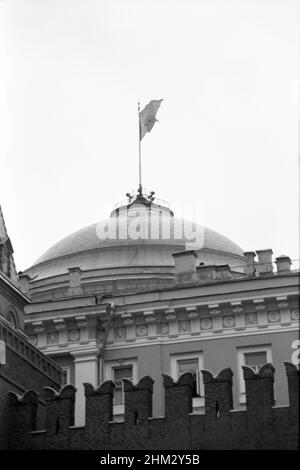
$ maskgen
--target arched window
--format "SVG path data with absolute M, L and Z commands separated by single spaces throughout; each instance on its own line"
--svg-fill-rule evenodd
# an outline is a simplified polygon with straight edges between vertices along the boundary
M 6 316 L 6 319 L 14 329 L 17 329 L 18 327 L 17 315 L 15 311 L 11 308 L 8 312 Z

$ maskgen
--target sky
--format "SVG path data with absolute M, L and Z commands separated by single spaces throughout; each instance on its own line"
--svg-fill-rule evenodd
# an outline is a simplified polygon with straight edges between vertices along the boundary
M 83 227 L 107 218 L 114 205 L 138 185 L 138 120 L 137 101 L 144 107 L 151 99 L 163 99 L 156 126 L 142 139 L 143 185 L 159 197 L 168 201 L 178 217 L 189 211 L 202 215 L 198 221 L 230 238 L 246 251 L 273 248 L 274 257 L 284 254 L 299 260 L 298 205 L 298 151 L 299 1 L 289 0 L 0 0 L 0 201 L 14 249 L 17 270 L 25 270 L 45 251 L 58 240 Z

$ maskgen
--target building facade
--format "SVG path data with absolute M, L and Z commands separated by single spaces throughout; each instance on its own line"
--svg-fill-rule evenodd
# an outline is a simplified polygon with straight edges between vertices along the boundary
M 17 396 L 21 396 L 32 388 L 38 393 L 42 394 L 45 386 L 50 386 L 55 389 L 59 389 L 62 383 L 63 372 L 50 357 L 46 356 L 29 342 L 28 338 L 24 331 L 24 308 L 29 304 L 30 300 L 20 289 L 19 282 L 14 262 L 12 245 L 7 233 L 2 212 L 0 207 L 0 424 L 0 449 L 6 449 L 8 445 L 8 436 L 10 423 L 9 414 L 9 393 L 14 392 Z
M 23 292 L 31 301 L 25 308 L 25 330 L 31 343 L 65 370 L 66 382 L 76 387 L 75 418 L 76 426 L 85 424 L 85 396 L 83 383 L 90 383 L 95 387 L 107 380 L 114 381 L 113 421 L 123 421 L 125 395 L 123 379 L 129 379 L 136 383 L 145 375 L 153 377 L 153 417 L 159 417 L 165 414 L 164 388 L 161 374 L 170 374 L 175 381 L 186 371 L 193 375 L 192 407 L 196 414 L 204 413 L 205 397 L 202 369 L 208 369 L 215 374 L 229 365 L 235 377 L 233 388 L 233 405 L 236 410 L 245 410 L 245 383 L 241 366 L 249 366 L 258 371 L 263 364 L 272 363 L 275 368 L 275 406 L 288 405 L 288 387 L 283 362 L 291 362 L 297 346 L 299 322 L 299 271 L 294 269 L 289 256 L 277 256 L 274 262 L 271 249 L 246 252 L 228 238 L 205 227 L 177 219 L 167 204 L 155 200 L 153 196 L 137 193 L 113 210 L 108 220 L 80 230 L 57 243 L 19 277 Z

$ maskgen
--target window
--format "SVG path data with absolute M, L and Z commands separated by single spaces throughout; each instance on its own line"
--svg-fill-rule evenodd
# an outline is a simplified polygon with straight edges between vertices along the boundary
M 261 346 L 246 347 L 244 348 L 238 348 L 238 365 L 239 377 L 240 399 L 240 403 L 245 403 L 246 399 L 245 394 L 245 382 L 244 382 L 242 366 L 245 365 L 253 368 L 257 373 L 261 366 L 267 363 L 272 362 L 272 354 L 270 345 L 263 345 Z
M 267 359 L 267 352 L 265 351 L 258 351 L 256 352 L 249 352 L 244 354 L 245 364 L 246 365 L 252 368 L 257 372 L 259 371 L 260 367 L 268 362 Z
M 17 317 L 15 313 L 11 310 L 7 313 L 6 318 L 7 322 L 8 321 L 12 328 L 16 329 L 18 328 L 17 321 Z
M 70 384 L 70 367 L 62 367 L 63 373 L 62 381 L 62 385 Z
M 199 367 L 199 363 L 198 358 L 194 358 L 189 359 L 182 359 L 177 361 L 177 377 L 178 377 L 183 373 L 187 372 L 191 372 L 192 373 L 194 378 L 194 382 L 193 397 L 201 396 L 200 395 L 200 386 L 199 373 L 200 375 Z
M 115 383 L 114 396 L 114 405 L 119 406 L 119 405 L 123 405 L 125 402 L 124 392 L 122 379 L 127 378 L 125 379 L 133 380 L 133 367 L 132 365 L 128 365 L 126 366 L 121 366 L 113 367 L 113 370 L 112 379 Z
M 0 364 L 4 365 L 5 363 L 6 365 L 6 343 L 5 345 L 4 341 L 0 340 Z
M 113 411 L 115 418 L 122 418 L 124 414 L 124 405 L 125 399 L 122 379 L 125 378 L 135 382 L 137 381 L 137 361 L 135 357 L 131 359 L 122 359 L 115 361 L 109 361 L 105 362 L 104 368 L 104 372 L 105 380 L 112 380 L 115 384 L 113 405 L 114 405 Z
M 201 372 L 200 372 L 203 367 L 203 356 L 201 352 L 197 352 L 195 353 L 179 354 L 171 355 L 171 374 L 174 380 L 178 380 L 179 376 L 183 373 L 187 372 L 191 372 L 194 377 L 193 400 L 193 409 L 202 408 L 204 405 L 204 388 L 202 376 Z

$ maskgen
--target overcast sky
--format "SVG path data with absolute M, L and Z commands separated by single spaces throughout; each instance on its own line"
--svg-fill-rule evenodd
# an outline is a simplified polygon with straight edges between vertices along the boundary
M 0 9 L 0 201 L 14 248 L 18 271 L 27 268 L 50 246 L 73 231 L 108 217 L 113 205 L 138 184 L 138 135 L 137 100 L 144 106 L 151 99 L 164 99 L 158 114 L 159 123 L 142 140 L 143 178 L 145 186 L 170 203 L 179 217 L 183 206 L 194 205 L 201 209 L 202 223 L 226 235 L 247 251 L 272 247 L 275 256 L 286 254 L 298 259 L 298 58 L 297 31 L 299 23 L 299 2 L 291 0 L 1 0 Z

